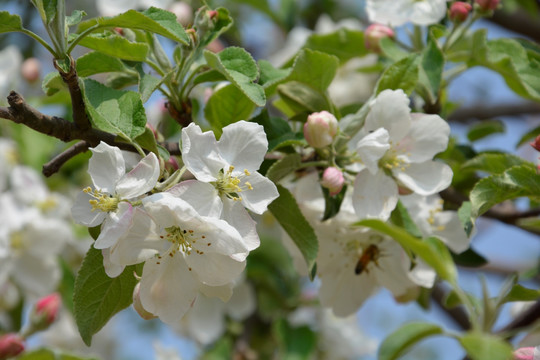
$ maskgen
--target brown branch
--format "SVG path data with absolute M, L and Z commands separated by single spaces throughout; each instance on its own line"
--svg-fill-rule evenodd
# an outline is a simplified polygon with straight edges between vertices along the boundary
M 82 140 L 86 142 L 88 146 L 95 147 L 102 141 L 112 146 L 115 146 L 121 149 L 136 152 L 136 149 L 131 145 L 120 141 L 116 141 L 116 135 L 96 129 L 90 128 L 83 130 L 76 124 L 59 117 L 45 115 L 26 103 L 21 95 L 13 91 L 7 96 L 9 107 L 0 107 L 0 117 L 29 127 L 36 131 L 49 136 L 55 137 L 64 142 L 70 142 L 74 140 Z M 163 146 L 173 155 L 181 155 L 178 143 L 159 143 Z
M 533 114 L 540 114 L 540 104 L 534 103 L 523 103 L 521 104 L 505 104 L 501 105 L 479 106 L 461 108 L 452 113 L 448 118 L 449 121 L 460 122 L 466 123 L 475 120 L 480 120 L 496 118 L 502 116 L 515 116 Z
M 503 11 L 496 11 L 491 19 L 490 17 L 488 20 L 507 29 L 528 37 L 540 43 L 540 22 L 524 10 L 519 10 L 510 14 Z
M 63 152 L 55 157 L 50 161 L 44 165 L 43 164 L 42 172 L 44 176 L 48 177 L 59 171 L 60 168 L 70 159 L 81 153 L 86 152 L 90 146 L 87 141 L 80 141 Z
M 79 84 L 74 60 L 70 58 L 71 62 L 69 72 L 64 72 L 57 64 L 56 60 L 53 61 L 53 64 L 68 87 L 72 103 L 73 120 L 77 127 L 84 131 L 91 128 L 91 124 L 88 118 L 86 113 L 86 109 L 83 98 L 81 90 Z
M 507 339 L 511 339 L 515 335 L 515 331 L 519 329 L 524 328 L 535 323 L 540 317 L 540 300 L 539 300 L 528 309 L 522 313 L 504 327 L 496 332 L 499 334 L 510 333 Z

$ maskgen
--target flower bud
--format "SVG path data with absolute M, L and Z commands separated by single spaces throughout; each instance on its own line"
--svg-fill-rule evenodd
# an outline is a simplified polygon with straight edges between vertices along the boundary
M 155 318 L 156 318 L 156 316 L 144 309 L 140 297 L 140 283 L 137 283 L 137 284 L 134 289 L 133 296 L 133 307 L 141 317 L 145 320 L 149 320 Z
M 380 40 L 388 37 L 393 38 L 395 35 L 394 31 L 389 27 L 381 24 L 371 24 L 365 31 L 365 47 L 373 52 L 378 53 L 381 51 L 380 46 Z
M 38 330 L 46 329 L 48 327 L 54 322 L 56 318 L 62 303 L 60 295 L 57 293 L 53 293 L 42 298 L 37 301 L 31 314 L 30 319 L 33 329 L 37 331 Z
M 35 83 L 40 78 L 41 70 L 41 64 L 39 60 L 35 58 L 28 58 L 22 63 L 21 68 L 21 73 L 23 78 L 29 83 Z
M 193 18 L 193 11 L 192 7 L 188 4 L 182 1 L 178 1 L 180 2 L 175 2 L 170 6 L 169 11 L 175 14 L 177 18 L 177 21 L 184 26 L 184 27 L 189 25 L 192 22 Z
M 469 3 L 459 1 L 452 3 L 452 4 L 449 11 L 449 17 L 451 21 L 458 23 L 460 23 L 466 20 L 469 14 L 472 10 L 472 6 Z
M 476 4 L 479 6 L 480 10 L 484 11 L 495 10 L 498 6 L 500 2 L 500 0 L 476 0 Z
M 345 181 L 343 174 L 338 168 L 334 167 L 329 167 L 323 172 L 323 176 L 321 181 L 321 185 L 329 190 L 329 194 L 332 196 L 336 195 L 340 193 L 344 185 Z
M 515 351 L 514 351 L 512 360 L 539 360 L 540 358 L 540 347 L 523 347 L 525 348 L 520 348 Z
M 303 129 L 304 136 L 309 145 L 315 148 L 322 148 L 331 144 L 337 133 L 338 129 L 338 122 L 334 115 L 326 111 L 313 113 L 309 115 Z
M 25 349 L 25 344 L 23 338 L 17 334 L 13 333 L 9 333 L 4 335 L 0 336 L 0 360 L 8 359 L 16 356 L 22 353 Z
M 538 151 L 540 151 L 540 135 L 538 135 L 533 142 L 530 143 L 531 146 Z

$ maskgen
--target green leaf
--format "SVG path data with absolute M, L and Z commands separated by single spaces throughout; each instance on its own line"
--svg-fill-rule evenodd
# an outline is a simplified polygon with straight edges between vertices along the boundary
M 398 226 L 403 228 L 410 234 L 415 237 L 420 238 L 422 237 L 422 233 L 412 219 L 406 207 L 399 200 L 396 208 L 392 211 L 390 220 L 391 219 L 392 223 Z
M 213 93 L 205 107 L 204 112 L 206 118 L 209 122 L 216 135 L 220 135 L 223 127 L 238 121 L 248 119 L 253 111 L 255 107 L 252 101 L 240 90 L 236 86 L 229 84 Z
M 430 39 L 422 54 L 421 67 L 427 78 L 430 92 L 433 99 L 437 99 L 439 96 L 439 91 L 445 64 L 445 59 L 442 52 L 433 36 L 430 36 Z
M 12 32 L 17 31 L 21 31 L 23 30 L 22 23 L 20 16 L 11 14 L 7 11 L 0 11 L 0 33 Z
M 380 360 L 393 360 L 398 358 L 406 352 L 412 346 L 421 340 L 430 336 L 443 334 L 443 330 L 437 325 L 429 323 L 409 323 L 396 330 L 385 339 L 380 346 L 377 359 Z
M 520 165 L 535 166 L 531 163 L 518 156 L 506 153 L 499 154 L 491 153 L 482 153 L 463 163 L 461 170 L 470 170 L 481 171 L 493 174 L 500 174 L 507 170 L 513 166 Z
M 349 29 L 342 27 L 336 31 L 325 34 L 312 34 L 307 40 L 304 47 L 313 50 L 336 56 L 342 64 L 355 57 L 363 57 L 369 53 L 364 44 L 364 34 L 362 31 Z
M 196 76 L 193 81 L 193 86 L 203 83 L 208 82 L 212 82 L 225 81 L 227 80 L 225 76 L 218 71 L 216 70 L 209 70 L 211 71 L 206 71 Z
M 268 116 L 268 112 L 264 110 L 256 117 L 250 120 L 251 121 L 256 122 L 263 126 L 269 142 L 268 150 L 273 151 L 280 147 L 287 146 L 288 142 L 305 141 L 302 133 L 297 133 L 293 132 L 288 122 L 281 118 Z
M 472 206 L 470 202 L 468 201 L 464 201 L 466 202 L 463 202 L 459 209 L 457 213 L 460 220 L 467 235 L 467 236 L 471 237 L 470 236 L 474 227 L 474 218 L 472 214 Z
M 123 136 L 126 138 L 133 139 L 140 135 L 145 131 L 146 117 L 144 108 L 140 97 L 138 93 L 131 91 L 124 91 L 112 89 L 92 79 L 86 79 L 80 83 L 84 90 L 84 99 L 87 110 L 94 126 L 104 131 Z
M 67 85 L 66 85 L 57 71 L 49 73 L 43 78 L 42 83 L 42 90 L 47 96 L 51 96 L 62 90 L 67 90 Z
M 305 259 L 310 274 L 314 266 L 318 251 L 318 241 L 314 231 L 301 212 L 292 194 L 285 188 L 278 184 L 279 197 L 270 204 L 268 208 L 272 214 L 280 224 L 297 246 Z
M 203 48 L 216 39 L 223 33 L 227 31 L 233 24 L 233 20 L 230 16 L 228 10 L 222 7 L 213 10 L 217 11 L 217 15 L 213 19 L 213 25 L 211 29 L 205 29 L 205 31 L 201 31 L 202 35 L 199 41 L 199 47 Z M 196 18 L 194 22 L 197 24 L 199 16 L 206 16 L 201 14 L 209 10 L 207 6 L 203 6 L 197 11 Z
M 312 358 L 312 356 L 316 349 L 317 341 L 317 337 L 313 330 L 312 330 L 307 326 L 293 327 L 285 320 L 281 319 L 274 324 L 274 332 L 276 335 L 277 340 L 280 346 L 280 359 L 289 360 L 307 360 Z
M 539 134 L 540 136 L 540 125 L 529 131 L 521 137 L 521 138 L 516 146 L 517 147 L 518 147 L 530 141 L 533 141 Z
M 379 45 L 383 54 L 394 62 L 396 62 L 408 56 L 408 53 L 399 47 L 395 41 L 389 37 L 387 37 L 380 40 Z
M 74 26 L 80 23 L 81 22 L 83 17 L 87 15 L 85 11 L 78 10 L 74 10 L 71 15 L 66 17 L 66 25 L 69 27 Z
M 457 277 L 457 271 L 450 254 L 447 248 L 443 245 L 441 241 L 435 238 L 430 238 L 423 240 L 416 238 L 411 235 L 404 229 L 382 221 L 374 219 L 365 219 L 354 224 L 357 226 L 366 226 L 391 237 L 399 243 L 403 248 L 412 252 L 418 256 L 434 269 L 441 278 L 455 284 Z
M 336 195 L 331 196 L 329 191 L 326 187 L 321 187 L 325 201 L 325 208 L 323 216 L 321 221 L 324 221 L 333 217 L 338 214 L 339 211 L 347 190 L 347 186 L 344 186 L 341 191 L 341 192 Z
M 137 64 L 136 68 L 139 76 L 138 85 L 139 94 L 140 94 L 142 103 L 146 103 L 154 92 L 160 85 L 163 81 L 168 79 L 173 75 L 173 71 L 168 73 L 161 79 L 155 77 L 149 74 L 144 72 L 141 64 Z
M 459 339 L 460 343 L 467 352 L 467 353 L 472 360 L 507 360 L 512 358 L 512 347 L 507 343 L 501 339 L 493 335 L 488 334 L 471 332 L 464 335 Z
M 264 90 L 261 85 L 253 82 L 257 80 L 259 73 L 256 63 L 248 52 L 241 48 L 237 47 L 229 47 L 217 54 L 206 50 L 204 54 L 209 66 L 223 74 L 227 79 L 239 89 L 254 103 L 258 106 L 264 106 L 266 101 Z
M 147 31 L 161 35 L 186 45 L 190 44 L 190 40 L 181 24 L 177 20 L 176 16 L 172 13 L 168 11 L 153 7 L 141 12 L 131 10 L 113 17 L 102 17 L 86 21 L 80 24 L 78 31 L 81 32 L 90 27 L 96 25 L 103 27 L 115 27 L 137 29 Z
M 335 56 L 327 54 L 322 52 L 306 49 L 301 51 L 295 60 L 291 73 L 287 81 L 297 81 L 303 83 L 320 92 L 324 93 L 334 78 L 339 66 L 339 59 Z
M 47 349 L 38 349 L 36 350 L 26 351 L 16 359 L 21 360 L 97 360 L 97 358 L 93 358 L 81 357 L 80 356 L 63 353 L 61 353 L 58 351 L 54 351 Z
M 505 297 L 502 301 L 502 303 L 512 302 L 519 301 L 537 301 L 540 297 L 540 290 L 536 289 L 532 289 L 526 288 L 519 284 L 515 284 L 510 291 Z
M 493 206 L 503 201 L 527 196 L 533 199 L 538 199 L 540 195 L 540 182 L 534 166 L 526 164 L 514 166 L 500 174 L 493 175 L 479 180 L 470 193 L 470 199 L 472 206 L 472 213 L 476 216 L 480 216 Z
M 290 74 L 292 70 L 290 68 L 284 69 L 276 69 L 269 61 L 263 60 L 259 60 L 258 64 L 260 71 L 259 83 L 262 85 L 265 90 L 265 93 L 267 97 L 275 92 L 276 86 L 285 80 Z
M 135 61 L 145 61 L 149 49 L 147 44 L 131 42 L 125 38 L 116 34 L 109 32 L 104 33 L 94 34 L 87 36 L 79 42 L 79 45 L 98 51 L 104 54 L 126 60 Z
M 459 254 L 453 254 L 452 252 L 452 257 L 457 266 L 471 267 L 475 268 L 476 267 L 480 267 L 485 265 L 489 262 L 487 259 L 475 251 L 471 247 L 465 251 Z
M 77 59 L 76 64 L 76 68 L 77 72 L 80 77 L 87 77 L 96 74 L 100 73 L 115 72 L 121 72 L 127 70 L 127 66 L 119 59 L 116 57 L 110 56 L 103 53 L 97 51 L 93 51 L 83 55 Z
M 488 121 L 483 121 L 475 124 L 470 127 L 467 136 L 468 140 L 472 142 L 482 139 L 490 135 L 500 133 L 504 133 L 506 129 L 505 125 L 502 121 L 498 120 L 490 120 Z
M 419 71 L 420 57 L 415 54 L 413 54 L 391 65 L 384 71 L 379 80 L 376 87 L 376 94 L 377 94 L 386 89 L 390 89 L 394 90 L 401 89 L 407 94 L 410 95 L 415 88 L 418 81 Z
M 273 164 L 269 169 L 266 174 L 267 177 L 275 183 L 277 183 L 286 176 L 299 168 L 301 164 L 301 158 L 300 154 L 296 153 L 292 153 L 285 156 L 281 159 Z
M 139 144 L 142 148 L 150 151 L 154 153 L 159 158 L 160 154 L 158 148 L 158 147 L 154 133 L 147 127 L 145 127 L 145 131 L 140 135 L 134 139 L 137 144 Z
M 122 274 L 115 278 L 110 278 L 105 272 L 103 265 L 103 257 L 101 251 L 91 247 L 85 257 L 77 276 L 75 283 L 75 289 L 73 297 L 74 301 L 74 315 L 81 337 L 86 345 L 90 346 L 93 335 L 99 331 L 109 320 L 115 314 L 127 307 L 132 303 L 133 290 L 138 280 L 134 277 L 135 266 L 130 266 L 126 268 Z
M 523 228 L 537 232 L 540 232 L 540 218 L 536 217 L 530 217 L 526 218 L 518 219 L 517 224 L 518 226 Z
M 277 87 L 277 91 L 281 98 L 287 105 L 287 106 L 294 111 L 295 115 L 305 112 L 306 116 L 310 113 L 326 110 L 331 110 L 331 106 L 325 95 L 319 91 L 304 83 L 296 81 L 290 81 Z

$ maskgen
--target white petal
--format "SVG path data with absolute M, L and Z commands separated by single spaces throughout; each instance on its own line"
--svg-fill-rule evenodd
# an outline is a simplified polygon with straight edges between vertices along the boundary
M 242 177 L 240 185 L 242 188 L 246 188 L 246 182 L 250 183 L 253 189 L 251 190 L 246 190 L 240 193 L 242 204 L 247 208 L 257 214 L 261 214 L 266 211 L 269 204 L 279 196 L 276 185 L 270 180 L 257 172 L 253 172 L 248 176 Z
M 200 284 L 199 291 L 207 297 L 215 297 L 220 299 L 221 301 L 226 302 L 231 298 L 233 291 L 233 283 L 228 283 L 220 286 L 209 286 L 204 284 Z
M 36 257 L 52 255 L 52 256 L 56 256 L 69 241 L 73 239 L 73 235 L 70 227 L 66 222 L 59 219 L 50 219 L 42 217 L 37 217 L 25 227 L 22 233 L 24 246 L 27 248 L 29 253 Z
M 409 103 L 409 99 L 400 88 L 399 90 L 385 90 L 380 93 L 370 105 L 370 110 L 366 118 L 365 127 L 366 131 L 374 131 L 381 127 L 387 129 L 391 141 L 396 142 L 407 134 L 411 125 L 411 121 Z
M 235 287 L 233 295 L 229 301 L 225 304 L 226 310 L 229 316 L 234 320 L 241 321 L 245 319 L 249 316 L 255 311 L 256 307 L 256 296 L 253 287 L 248 283 L 244 282 L 239 285 Z
M 24 166 L 16 166 L 11 171 L 10 177 L 11 189 L 17 198 L 27 204 L 32 204 L 46 199 L 49 193 L 49 191 L 42 179 L 41 175 L 37 173 L 34 169 Z
M 125 235 L 132 224 L 133 213 L 134 211 L 132 205 L 126 202 L 119 202 L 118 209 L 114 212 L 110 212 L 103 223 L 100 234 L 93 245 L 97 249 L 104 249 L 115 245 L 119 238 Z
M 386 221 L 397 204 L 398 198 L 398 189 L 393 179 L 387 176 L 380 171 L 375 175 L 370 174 L 369 171 L 364 170 L 357 175 L 354 186 L 352 202 L 356 213 L 360 219 L 367 218 L 377 218 Z
M 184 200 L 197 210 L 198 213 L 203 216 L 220 217 L 222 211 L 223 205 L 216 188 L 211 184 L 195 180 L 188 180 L 180 183 L 167 190 L 166 192 L 171 194 Z
M 103 263 L 106 274 L 111 278 L 114 278 L 118 276 L 124 271 L 125 267 L 126 266 L 115 263 L 110 260 L 110 252 L 111 248 L 107 248 L 102 250 L 103 259 Z
M 377 172 L 379 167 L 378 162 L 380 160 L 390 147 L 389 140 L 389 134 L 387 130 L 383 128 L 380 128 L 367 135 L 358 142 L 356 149 L 359 156 L 369 171 L 373 174 Z
M 251 251 L 259 247 L 260 241 L 256 227 L 256 223 L 241 204 L 235 201 L 228 199 L 224 199 L 222 219 L 226 221 L 235 228 L 237 229 L 245 244 L 248 250 Z M 243 259 L 235 256 L 235 259 L 241 261 L 245 259 L 246 253 Z
M 432 288 L 435 281 L 437 275 L 435 271 L 421 259 L 417 259 L 416 266 L 408 274 L 410 279 L 417 285 L 421 286 L 425 288 Z
M 426 0 L 422 1 L 416 1 L 414 5 L 414 12 L 409 21 L 410 21 L 417 25 L 430 25 L 434 24 L 438 22 L 445 17 L 447 9 L 446 2 L 448 0 Z
M 450 131 L 449 125 L 437 115 L 411 114 L 412 124 L 408 134 L 396 146 L 397 151 L 406 154 L 410 162 L 423 162 L 431 159 L 437 154 L 443 151 L 447 148 Z
M 23 254 L 22 256 L 15 260 L 14 267 L 15 271 L 11 272 L 15 281 L 23 288 L 26 293 L 36 296 L 44 296 L 49 294 L 54 291 L 60 279 L 61 274 L 58 265 L 56 257 L 47 256 L 37 257 L 27 254 Z
M 399 244 L 392 240 L 386 239 L 379 247 L 381 254 L 378 261 L 379 265 L 373 268 L 373 271 L 378 283 L 391 291 L 396 297 L 404 294 L 411 288 L 415 286 L 408 276 L 410 265 L 410 259 Z
M 268 143 L 263 126 L 255 123 L 243 121 L 239 121 L 223 128 L 223 133 L 218 143 L 218 147 L 222 157 L 230 164 L 235 166 L 236 170 L 243 171 L 246 169 L 251 172 L 258 170 L 268 149 Z
M 223 167 L 227 165 L 224 159 L 220 156 L 216 140 L 214 134 L 210 131 L 203 133 L 199 126 L 192 123 L 187 127 L 182 129 L 182 158 L 187 168 L 198 180 L 208 182 L 215 181 L 218 173 Z
M 401 183 L 414 192 L 421 195 L 430 195 L 441 191 L 447 188 L 451 183 L 453 175 L 451 168 L 445 163 L 434 161 L 427 161 L 422 163 L 414 163 L 410 164 L 402 171 L 393 170 L 393 174 Z
M 170 193 L 164 192 L 154 194 L 143 199 L 143 205 L 148 214 L 159 221 L 158 225 L 162 228 L 166 228 L 172 226 L 179 226 L 180 223 L 188 223 L 195 218 L 198 219 L 200 216 L 192 206 L 182 199 L 176 197 Z
M 113 195 L 118 180 L 125 174 L 125 163 L 120 150 L 116 147 L 112 147 L 101 141 L 98 146 L 94 148 L 90 148 L 93 154 L 88 163 L 88 171 L 95 187 L 100 190 Z
M 141 302 L 144 308 L 149 312 L 158 316 L 163 322 L 173 325 L 178 323 L 191 306 L 197 295 L 197 290 L 199 282 L 194 278 L 192 272 L 189 271 L 185 262 L 179 255 L 172 258 L 166 257 L 160 260 L 156 259 L 147 260 L 144 266 L 141 282 L 140 292 Z
M 435 222 L 433 225 L 433 235 L 439 238 L 454 252 L 458 254 L 468 249 L 470 244 L 470 240 L 467 236 L 463 228 L 463 226 L 456 212 L 452 211 L 443 211 L 434 215 Z
M 102 223 L 106 217 L 107 213 L 97 210 L 98 211 L 92 211 L 92 207 L 89 202 L 91 200 L 95 198 L 86 193 L 81 191 L 77 196 L 74 203 L 73 207 L 71 209 L 72 216 L 75 222 L 79 224 L 84 225 L 88 227 L 93 227 L 98 225 Z
M 154 153 L 150 153 L 145 157 L 129 172 L 124 175 L 118 182 L 116 186 L 116 193 L 123 199 L 131 199 L 146 193 L 153 189 L 156 184 L 160 174 L 160 167 L 158 159 Z
M 219 299 L 213 298 L 209 298 L 199 295 L 192 308 L 187 315 L 189 334 L 196 340 L 202 344 L 207 345 L 215 341 L 222 335 L 225 330 L 224 305 Z
M 199 281 L 207 285 L 216 286 L 227 284 L 241 274 L 245 267 L 245 261 L 240 262 L 233 259 L 229 256 L 216 253 L 205 253 L 202 255 L 194 254 L 186 256 L 185 260 L 189 267 L 192 268 L 194 275 Z

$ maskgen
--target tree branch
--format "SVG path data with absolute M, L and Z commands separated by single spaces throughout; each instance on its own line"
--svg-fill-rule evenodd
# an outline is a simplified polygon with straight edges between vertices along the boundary
M 93 128 L 82 129 L 76 124 L 59 117 L 45 115 L 26 103 L 21 95 L 12 91 L 7 99 L 10 107 L 0 107 L 0 117 L 29 127 L 36 131 L 49 136 L 55 137 L 64 142 L 69 142 L 75 140 L 82 140 L 86 142 L 89 147 L 95 147 L 102 141 L 112 146 L 115 146 L 121 149 L 136 152 L 136 149 L 131 145 L 120 141 L 116 141 L 116 135 Z M 159 143 L 163 146 L 173 155 L 181 155 L 178 143 Z M 66 154 L 62 158 L 68 155 Z
M 523 10 L 519 10 L 510 14 L 503 11 L 495 11 L 493 17 L 487 20 L 505 28 L 530 38 L 540 43 L 540 22 L 525 11 Z
M 44 176 L 48 177 L 55 173 L 70 159 L 81 153 L 86 152 L 90 146 L 87 141 L 80 141 L 63 152 L 55 157 L 50 161 L 44 165 L 43 164 L 42 172 Z
M 502 116 L 515 116 L 533 114 L 540 114 L 540 104 L 536 103 L 524 103 L 520 104 L 508 104 L 484 106 L 478 106 L 461 108 L 452 113 L 448 118 L 449 121 L 461 122 L 466 123 L 476 119 L 477 120 L 481 120 L 495 118 Z
M 510 333 L 507 339 L 511 339 L 515 335 L 515 331 L 533 324 L 540 318 L 540 300 L 539 300 L 528 309 L 522 313 L 504 327 L 496 332 L 499 334 Z

